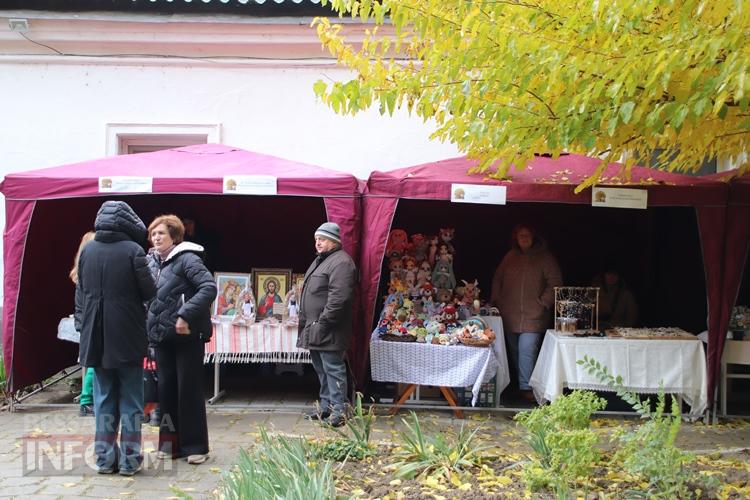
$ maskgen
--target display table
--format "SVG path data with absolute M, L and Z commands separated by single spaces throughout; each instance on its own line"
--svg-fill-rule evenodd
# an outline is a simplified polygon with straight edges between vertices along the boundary
M 311 363 L 309 351 L 296 346 L 298 333 L 296 325 L 260 322 L 251 324 L 250 326 L 234 325 L 229 322 L 213 323 L 213 335 L 211 339 L 205 346 L 205 363 L 214 362 L 214 396 L 208 400 L 209 404 L 213 404 L 223 396 L 224 392 L 220 387 L 219 364 L 223 362 L 240 363 Z
M 411 384 L 394 405 L 394 412 L 405 401 L 417 385 L 438 386 L 450 404 L 455 407 L 456 403 L 449 388 L 472 386 L 472 406 L 476 403 L 482 383 L 489 381 L 493 376 L 497 375 L 497 395 L 510 383 L 501 317 L 482 317 L 494 330 L 497 337 L 491 348 L 473 347 L 460 345 L 452 346 L 435 345 L 413 342 L 397 342 L 380 340 L 376 331 L 372 335 L 370 346 L 371 374 L 374 381 Z
M 703 414 L 707 405 L 707 372 L 703 344 L 697 337 L 693 340 L 680 340 L 630 339 L 599 337 L 575 337 L 563 335 L 553 330 L 547 330 L 530 382 L 537 402 L 552 401 L 562 394 L 563 388 L 614 391 L 575 362 L 587 356 L 605 366 L 610 374 L 622 377 L 624 388 L 639 393 L 657 393 L 661 387 L 665 393 L 677 394 L 691 406 L 690 416 L 695 419 Z

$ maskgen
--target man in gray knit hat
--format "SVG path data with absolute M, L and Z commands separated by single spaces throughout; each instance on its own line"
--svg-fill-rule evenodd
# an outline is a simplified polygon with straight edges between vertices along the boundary
M 320 381 L 319 406 L 305 417 L 323 421 L 335 427 L 344 425 L 347 414 L 347 375 L 345 357 L 352 335 L 352 321 L 353 301 L 357 272 L 351 257 L 342 249 L 339 225 L 327 221 L 315 231 L 315 247 L 317 256 L 305 274 L 299 306 L 299 333 L 297 346 L 310 350 L 312 363 Z

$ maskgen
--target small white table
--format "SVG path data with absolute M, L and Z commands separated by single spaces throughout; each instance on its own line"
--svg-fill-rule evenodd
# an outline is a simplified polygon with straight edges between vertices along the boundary
M 562 394 L 563 388 L 614 391 L 575 362 L 587 356 L 605 365 L 610 374 L 622 377 L 624 388 L 639 393 L 658 393 L 660 386 L 664 392 L 679 395 L 691 406 L 690 418 L 699 418 L 707 407 L 707 372 L 703 343 L 697 338 L 693 340 L 682 340 L 630 339 L 599 337 L 574 337 L 561 334 L 553 330 L 547 330 L 530 383 L 538 402 L 552 401 Z
M 451 404 L 449 387 L 472 387 L 472 406 L 476 403 L 482 383 L 487 382 L 497 375 L 497 395 L 509 384 L 509 373 L 501 317 L 482 317 L 496 333 L 496 339 L 491 348 L 465 346 L 461 345 L 447 346 L 410 342 L 397 342 L 380 340 L 377 332 L 373 332 L 370 345 L 371 372 L 373 381 L 404 383 L 413 386 L 422 385 L 439 386 L 451 405 L 455 407 L 455 400 Z M 405 393 L 395 407 L 402 403 L 409 394 Z
M 297 326 L 280 323 L 273 323 L 261 322 L 248 325 L 234 325 L 226 321 L 213 324 L 213 335 L 211 339 L 205 346 L 205 352 L 204 363 L 214 362 L 214 395 L 208 400 L 209 404 L 216 403 L 226 392 L 220 389 L 220 373 L 219 366 L 222 362 L 245 363 L 311 363 L 309 350 L 296 347 L 298 332 Z
M 728 367 L 728 365 L 750 365 L 750 340 L 726 340 L 725 342 L 721 365 L 720 389 L 721 395 L 720 403 L 721 407 L 721 415 L 727 416 L 727 378 L 746 379 L 750 379 L 750 374 L 744 373 L 733 373 Z

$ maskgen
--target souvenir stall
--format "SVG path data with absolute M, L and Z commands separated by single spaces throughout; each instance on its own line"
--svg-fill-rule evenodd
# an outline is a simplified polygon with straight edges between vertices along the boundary
M 512 227 L 521 222 L 532 225 L 543 235 L 561 266 L 565 285 L 588 285 L 609 259 L 615 258 L 640 298 L 642 312 L 639 324 L 656 327 L 673 326 L 694 333 L 709 329 L 711 342 L 716 341 L 722 304 L 721 275 L 727 185 L 716 181 L 634 167 L 629 183 L 619 177 L 619 165 L 610 165 L 603 175 L 601 185 L 576 195 L 573 188 L 597 168 L 600 160 L 576 155 L 563 155 L 557 159 L 541 156 L 534 158 L 522 172 L 514 172 L 512 179 L 501 181 L 467 173 L 474 163 L 462 157 L 371 175 L 363 199 L 363 240 L 361 264 L 364 321 L 375 337 L 389 292 L 384 273 L 390 273 L 388 253 L 395 229 L 403 229 L 406 234 L 440 235 L 445 228 L 453 230 L 454 276 L 472 283 L 476 277 L 481 299 L 488 298 L 493 272 L 508 248 Z M 708 376 L 697 378 L 708 394 L 716 382 L 709 369 L 719 363 L 717 358 L 709 358 Z M 369 360 L 374 379 L 382 377 L 377 359 Z M 366 339 L 357 343 L 362 358 L 368 355 Z
M 74 287 L 67 277 L 81 234 L 91 229 L 98 207 L 107 199 L 123 199 L 131 205 L 147 225 L 157 214 L 172 213 L 195 221 L 195 232 L 185 238 L 205 246 L 207 266 L 215 274 L 221 293 L 213 307 L 215 333 L 207 348 L 206 362 L 305 362 L 308 353 L 297 350 L 294 301 L 300 277 L 314 257 L 313 234 L 322 221 L 329 220 L 340 224 L 343 247 L 355 257 L 359 254 L 360 206 L 359 181 L 352 175 L 221 145 L 200 145 L 149 153 L 113 157 L 69 165 L 8 175 L 0 188 L 6 197 L 6 225 L 4 237 L 5 267 L 3 333 L 4 358 L 10 393 L 41 380 L 76 362 L 78 345 L 55 338 L 59 320 L 73 311 Z

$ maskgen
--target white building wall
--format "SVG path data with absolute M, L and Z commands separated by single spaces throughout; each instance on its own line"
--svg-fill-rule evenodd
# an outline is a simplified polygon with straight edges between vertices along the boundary
M 455 147 L 428 139 L 433 128 L 401 111 L 395 117 L 381 116 L 376 108 L 353 117 L 337 115 L 315 99 L 312 87 L 316 79 L 345 80 L 349 74 L 329 60 L 270 61 L 260 58 L 241 60 L 195 60 L 179 58 L 106 56 L 88 57 L 50 55 L 41 47 L 32 47 L 35 53 L 25 54 L 30 49 L 21 42 L 2 44 L 15 35 L 7 32 L 0 35 L 0 93 L 3 97 L 0 124 L 0 175 L 98 158 L 106 155 L 107 124 L 218 124 L 223 144 L 348 172 L 364 179 L 374 170 L 386 170 L 460 155 Z M 77 53 L 90 49 L 91 41 L 83 32 L 74 33 L 87 43 Z M 5 220 L 4 198 L 0 207 L 0 217 Z M 67 52 L 75 53 L 75 47 L 67 47 Z
M 0 64 L 0 88 L 3 96 L 13 96 L 3 100 L 3 117 L 0 123 L 0 173 L 40 168 L 106 156 L 106 127 L 108 123 L 165 124 L 220 124 L 223 143 L 251 150 L 349 172 L 366 179 L 372 170 L 385 170 L 458 155 L 456 147 L 429 140 L 430 127 L 402 112 L 393 117 L 381 116 L 376 108 L 355 116 L 339 116 L 316 100 L 311 86 L 318 79 L 345 79 L 347 73 L 337 68 L 303 67 L 289 68 L 229 67 L 141 65 L 123 66 L 78 63 L 74 64 Z

